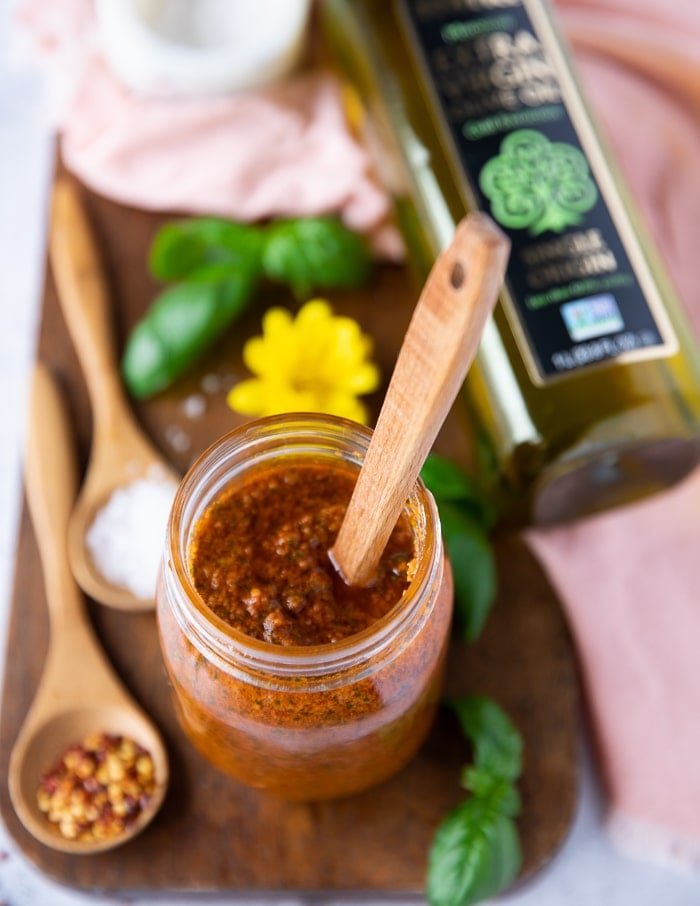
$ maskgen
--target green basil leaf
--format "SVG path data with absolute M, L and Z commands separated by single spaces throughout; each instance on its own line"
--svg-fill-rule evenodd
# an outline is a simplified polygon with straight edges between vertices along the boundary
M 438 506 L 444 540 L 450 559 L 455 583 L 455 604 L 457 616 L 465 638 L 469 641 L 476 639 L 481 631 L 495 598 L 497 583 L 495 558 L 488 538 L 479 522 L 461 511 L 453 502 L 442 502 Z
M 472 478 L 454 462 L 436 453 L 430 453 L 421 470 L 421 477 L 427 486 L 437 498 L 456 501 L 472 500 L 478 496 L 478 491 Z
M 328 217 L 315 217 L 273 223 L 267 228 L 262 256 L 263 270 L 269 278 L 289 284 L 298 297 L 303 297 L 317 289 L 337 287 L 358 287 L 367 281 L 373 263 L 365 239 L 346 228 L 339 220 Z
M 517 830 L 512 819 L 498 810 L 488 797 L 472 797 L 450 812 L 438 828 L 429 855 L 426 894 L 430 906 L 469 906 L 497 894 L 508 886 L 518 874 L 522 859 Z
M 261 272 L 254 260 L 241 260 L 235 265 L 223 262 L 205 263 L 192 270 L 182 282 L 193 283 L 220 283 L 231 282 L 235 283 L 240 280 L 249 280 L 255 278 L 256 282 Z
M 186 278 L 206 279 L 207 269 L 213 266 L 217 268 L 220 275 L 225 276 L 241 267 L 259 267 L 263 243 L 263 231 L 257 227 L 217 218 L 195 218 L 164 225 L 155 236 L 150 249 L 149 266 L 152 274 L 158 279 L 170 281 Z
M 192 366 L 244 309 L 254 288 L 257 277 L 255 271 L 243 269 L 224 280 L 180 283 L 167 289 L 157 297 L 146 315 L 130 333 L 121 362 L 122 375 L 130 393 L 137 398 L 145 399 L 163 390 Z
M 431 453 L 427 458 L 421 470 L 421 477 L 438 502 L 451 501 L 460 504 L 460 508 L 478 520 L 484 528 L 490 528 L 496 520 L 496 509 L 487 499 L 473 478 L 454 462 L 438 454 Z
M 515 781 L 520 775 L 522 768 L 522 740 L 519 733 L 505 712 L 492 701 L 482 696 L 464 696 L 450 702 L 460 721 L 463 731 L 473 745 L 475 753 L 475 766 L 477 770 L 510 781 Z
M 462 773 L 462 786 L 478 797 L 489 797 L 500 813 L 513 818 L 520 814 L 521 802 L 519 794 L 513 783 L 509 780 L 496 776 L 489 772 L 472 766 L 466 766 Z

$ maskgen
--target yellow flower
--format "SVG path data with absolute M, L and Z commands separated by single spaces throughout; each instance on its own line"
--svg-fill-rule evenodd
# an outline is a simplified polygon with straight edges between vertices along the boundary
M 356 397 L 377 390 L 380 378 L 377 366 L 368 360 L 372 345 L 370 338 L 362 333 L 359 324 L 349 317 L 335 316 L 329 304 L 320 298 L 306 302 L 294 319 L 288 310 L 277 307 L 267 310 L 262 321 L 263 335 L 249 339 L 244 346 L 243 355 L 244 362 L 255 376 L 234 385 L 226 400 L 231 408 L 244 415 L 261 416 L 293 411 L 322 412 L 345 417 L 360 422 L 366 422 L 368 415 L 366 408 Z

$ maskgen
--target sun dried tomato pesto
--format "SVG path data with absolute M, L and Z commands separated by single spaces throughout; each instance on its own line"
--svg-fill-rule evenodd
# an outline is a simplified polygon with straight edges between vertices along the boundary
M 397 604 L 408 584 L 409 565 L 413 557 L 413 535 L 407 519 L 402 516 L 392 534 L 381 559 L 376 579 L 368 588 L 346 586 L 327 556 L 334 542 L 354 486 L 356 474 L 340 462 L 336 465 L 327 463 L 277 464 L 250 476 L 243 485 L 233 484 L 210 504 L 197 525 L 190 553 L 190 569 L 194 585 L 209 608 L 228 624 L 254 638 L 281 645 L 316 645 L 336 642 L 367 628 Z
M 366 451 L 371 435 L 367 429 L 329 416 L 298 414 L 273 417 L 245 425 L 225 436 L 197 461 L 181 484 L 174 505 L 156 598 L 161 646 L 180 722 L 189 739 L 210 762 L 244 783 L 290 800 L 309 801 L 351 795 L 386 780 L 407 764 L 426 737 L 439 700 L 452 610 L 452 581 L 431 499 L 419 485 L 384 559 L 380 579 L 370 590 L 346 591 L 331 571 L 327 557 L 357 474 L 357 459 Z M 338 642 L 310 647 L 306 642 L 336 638 Z M 213 607 L 228 623 L 216 619 Z M 411 583 L 406 587 L 407 560 Z

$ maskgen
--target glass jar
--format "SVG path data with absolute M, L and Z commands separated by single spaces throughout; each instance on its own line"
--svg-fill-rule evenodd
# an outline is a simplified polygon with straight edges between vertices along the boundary
M 432 497 L 420 480 L 405 507 L 414 536 L 415 572 L 399 603 L 367 629 L 333 644 L 287 647 L 259 641 L 233 628 L 210 610 L 193 585 L 189 565 L 190 544 L 199 519 L 220 493 L 266 465 L 338 463 L 338 458 L 359 469 L 372 432 L 358 424 L 330 416 L 297 414 L 263 418 L 233 431 L 216 442 L 194 463 L 177 492 L 169 522 L 167 542 L 158 584 L 157 609 L 161 645 L 181 726 L 191 741 L 210 762 L 242 782 L 291 800 L 306 801 L 350 795 L 389 778 L 411 759 L 427 735 L 439 699 L 452 610 L 453 591 L 451 571 L 444 554 L 437 511 Z

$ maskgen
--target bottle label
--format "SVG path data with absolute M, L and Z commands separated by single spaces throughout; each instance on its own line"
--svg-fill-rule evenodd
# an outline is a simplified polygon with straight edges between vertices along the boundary
M 551 23 L 539 2 L 516 3 L 511 0 L 398 0 L 400 14 L 440 118 L 440 127 L 468 206 L 489 212 L 508 235 L 513 245 L 504 288 L 505 310 L 534 383 L 540 384 L 610 360 L 630 360 L 672 355 L 678 346 L 652 276 L 615 186 Z

